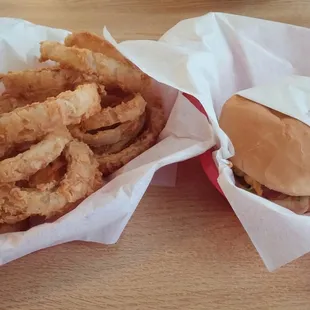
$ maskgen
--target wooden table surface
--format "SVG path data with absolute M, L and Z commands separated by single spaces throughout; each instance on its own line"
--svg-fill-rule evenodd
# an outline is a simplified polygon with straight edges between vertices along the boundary
M 196 159 L 180 164 L 176 188 L 163 188 L 153 187 L 148 190 L 117 245 L 111 246 L 77 242 L 46 249 L 15 261 L 0 268 L 0 309 L 28 310 L 63 309 L 187 309 L 310 309 L 310 279 L 308 273 L 310 265 L 310 255 L 306 256 L 273 273 L 268 273 L 240 223 L 225 200 L 213 189 Z M 116 39 L 156 39 L 181 19 L 201 15 L 210 11 L 221 11 L 269 19 L 310 27 L 310 2 L 289 0 L 220 0 L 178 0 L 84 0 L 0 0 L 1 15 L 23 18 L 37 23 L 74 30 L 87 30 L 99 32 L 105 23 Z

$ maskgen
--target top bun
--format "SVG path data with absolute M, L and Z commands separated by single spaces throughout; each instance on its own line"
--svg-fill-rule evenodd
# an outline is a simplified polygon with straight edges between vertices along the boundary
M 230 159 L 234 165 L 252 178 L 268 188 L 292 196 L 310 196 L 310 127 L 298 120 L 239 96 L 235 95 L 226 102 L 222 110 L 219 122 L 220 126 L 229 137 L 235 149 L 235 155 Z

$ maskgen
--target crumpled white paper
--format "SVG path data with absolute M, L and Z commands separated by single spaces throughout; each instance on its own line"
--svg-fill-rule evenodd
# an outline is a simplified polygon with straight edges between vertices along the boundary
M 132 161 L 117 173 L 116 177 L 101 189 L 88 198 L 77 208 L 53 223 L 48 223 L 31 228 L 29 231 L 0 235 L 0 265 L 32 252 L 43 248 L 70 241 L 77 240 L 91 241 L 109 244 L 117 241 L 157 170 L 164 166 L 184 160 L 202 153 L 214 145 L 215 141 L 210 125 L 204 116 L 176 89 L 157 83 L 156 92 L 162 96 L 165 106 L 165 110 L 169 118 L 166 126 L 161 135 L 159 143 Z M 20 70 L 39 66 L 38 60 L 39 52 L 39 42 L 43 40 L 53 40 L 62 41 L 68 33 L 67 31 L 39 26 L 21 20 L 6 18 L 0 18 L 0 47 L 1 57 L 0 70 L 3 74 L 9 70 Z M 169 66 L 171 54 L 166 55 L 165 49 L 159 42 L 152 42 L 156 49 L 147 54 L 141 54 L 141 48 L 149 48 L 149 42 L 124 42 L 117 46 L 120 50 L 156 80 L 162 80 L 163 73 Z M 175 169 L 170 167 L 165 173 L 161 172 L 157 182 L 162 184 L 171 183 L 171 174 L 175 175 Z M 170 71 L 167 80 L 171 85 L 181 78 L 178 71 Z M 105 34 L 113 43 L 113 39 L 105 28 Z M 157 50 L 163 58 L 153 57 Z
M 261 104 L 265 106 L 283 113 L 292 117 L 298 119 L 310 127 L 310 77 L 292 75 L 267 84 L 262 84 L 253 88 L 246 89 L 239 92 L 237 94 L 243 97 Z
M 232 156 L 233 149 L 226 135 L 219 129 L 217 119 L 226 100 L 237 92 L 260 85 L 268 90 L 268 96 L 263 96 L 262 88 L 243 92 L 241 94 L 255 99 L 278 110 L 300 119 L 309 125 L 309 82 L 307 78 L 299 77 L 288 77 L 292 75 L 310 76 L 310 62 L 308 61 L 310 49 L 310 29 L 262 20 L 220 13 L 213 13 L 200 17 L 182 21 L 166 33 L 160 40 L 161 45 L 150 42 L 148 46 L 140 42 L 140 54 L 154 53 L 154 57 L 162 58 L 164 70 L 156 77 L 161 81 L 190 94 L 199 99 L 208 114 L 217 138 L 220 149 L 214 153 L 214 158 L 220 172 L 219 184 L 263 260 L 269 270 L 273 270 L 297 258 L 310 251 L 310 217 L 297 215 L 269 201 L 237 188 L 230 168 L 226 164 L 226 159 Z M 267 86 L 271 83 L 279 83 L 277 90 Z M 283 89 L 283 83 L 289 83 L 290 87 Z M 288 76 L 286 81 L 277 81 Z M 266 100 L 272 96 L 273 102 Z M 178 72 L 177 80 L 173 77 Z M 146 65 L 147 59 L 141 64 Z M 164 64 L 168 58 L 169 64 Z M 142 48 L 147 46 L 147 50 Z

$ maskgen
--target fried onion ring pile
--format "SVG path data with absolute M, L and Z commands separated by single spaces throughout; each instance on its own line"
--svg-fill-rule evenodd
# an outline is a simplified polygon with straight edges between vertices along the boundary
M 0 233 L 25 230 L 31 225 L 53 221 L 72 210 L 88 196 L 103 186 L 105 176 L 110 175 L 155 144 L 165 124 L 162 102 L 151 91 L 151 79 L 121 54 L 112 44 L 101 37 L 87 32 L 79 32 L 68 35 L 64 44 L 48 41 L 40 42 L 41 62 L 51 60 L 57 63 L 51 67 L 1 74 L 0 79 L 6 89 L 0 97 Z

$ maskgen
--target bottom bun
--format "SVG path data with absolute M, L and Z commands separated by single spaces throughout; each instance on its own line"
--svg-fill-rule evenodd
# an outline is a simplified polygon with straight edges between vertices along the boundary
M 276 199 L 271 201 L 281 206 L 294 212 L 298 214 L 304 214 L 308 212 L 309 211 L 310 203 L 310 197 L 308 196 L 287 196 L 285 197 Z

